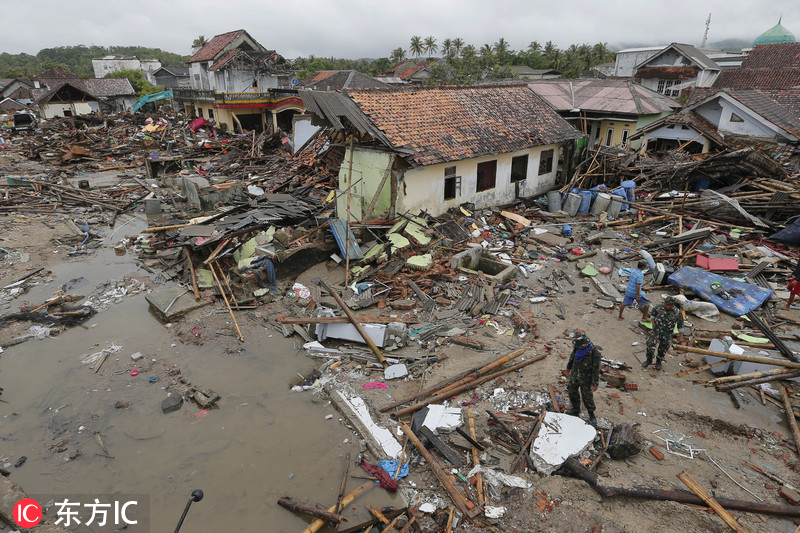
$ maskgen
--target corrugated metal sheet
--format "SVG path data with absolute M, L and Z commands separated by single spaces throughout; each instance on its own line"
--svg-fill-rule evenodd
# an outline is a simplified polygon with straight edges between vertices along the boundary
M 330 227 L 341 252 L 346 259 L 355 260 L 363 259 L 364 255 L 351 229 L 350 230 L 346 221 L 341 219 L 336 219 L 330 222 Z M 349 233 L 349 253 L 346 251 L 347 247 L 348 231 Z

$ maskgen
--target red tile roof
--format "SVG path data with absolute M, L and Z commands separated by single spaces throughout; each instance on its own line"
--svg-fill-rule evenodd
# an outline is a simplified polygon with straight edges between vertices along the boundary
M 222 34 L 216 36 L 187 60 L 187 63 L 190 63 L 204 61 L 211 61 L 231 43 L 235 39 L 245 32 L 242 29 Z
M 583 135 L 573 128 L 547 104 L 524 84 L 506 85 L 427 87 L 349 90 L 344 90 L 374 126 L 383 132 L 393 148 L 410 152 L 409 160 L 419 165 L 427 165 L 510 152 L 579 138 Z
M 414 65 L 411 65 L 396 72 L 393 76 L 404 80 L 408 79 L 422 70 L 436 63 L 436 61 L 421 61 Z
M 750 52 L 743 62 L 740 68 L 723 70 L 715 82 L 713 87 L 724 88 L 755 89 L 787 89 L 800 86 L 800 43 L 783 43 L 758 45 Z

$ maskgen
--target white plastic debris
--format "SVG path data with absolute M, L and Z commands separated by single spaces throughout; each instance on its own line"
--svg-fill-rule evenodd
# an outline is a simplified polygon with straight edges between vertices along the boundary
M 408 375 L 408 370 L 405 364 L 397 364 L 388 366 L 384 371 L 384 378 L 387 380 L 396 379 L 404 377 Z
M 430 514 L 434 513 L 436 510 L 436 506 L 430 503 L 425 503 L 421 505 L 420 505 L 418 509 L 422 512 Z
M 144 355 L 140 352 L 136 352 L 130 356 L 133 361 L 136 361 L 142 358 L 143 356 Z
M 506 511 L 506 507 L 502 507 L 484 506 L 484 515 L 488 518 L 501 518 L 505 515 Z
M 438 404 L 431 404 L 427 406 L 428 412 L 422 425 L 437 433 L 442 432 L 448 433 L 454 431 L 462 425 L 462 412 L 460 408 L 454 407 L 448 407 Z

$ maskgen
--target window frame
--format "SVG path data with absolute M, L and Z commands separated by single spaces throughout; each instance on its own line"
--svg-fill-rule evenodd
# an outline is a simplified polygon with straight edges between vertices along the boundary
M 449 167 L 445 167 L 444 172 L 444 184 L 443 197 L 444 201 L 448 201 L 453 200 L 461 196 L 462 177 L 456 174 L 456 166 Z M 448 189 L 452 189 L 452 196 L 448 196 Z
M 481 162 L 477 164 L 476 173 L 476 192 L 483 192 L 494 189 L 497 184 L 497 159 Z M 482 173 L 489 169 L 493 172 L 491 178 L 484 179 Z
M 540 176 L 552 173 L 554 168 L 554 149 L 547 149 L 540 152 L 538 176 Z
M 529 154 L 521 154 L 521 155 L 512 157 L 510 178 L 510 182 L 514 183 L 526 180 L 528 175 Z M 520 161 L 524 160 L 523 172 L 520 177 L 519 173 L 515 178 L 515 161 Z

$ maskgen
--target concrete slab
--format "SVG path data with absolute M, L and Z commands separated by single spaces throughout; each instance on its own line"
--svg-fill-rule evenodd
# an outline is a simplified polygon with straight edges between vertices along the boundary
M 196 309 L 202 308 L 210 303 L 210 301 L 203 299 L 196 301 L 193 293 L 181 287 L 163 288 L 144 297 L 149 304 L 151 309 L 161 320 L 170 321 L 187 313 Z
M 378 459 L 397 459 L 402 452 L 402 447 L 389 430 L 379 426 L 374 422 L 364 401 L 361 397 L 347 394 L 339 390 L 331 390 L 329 396 L 336 407 L 356 429 L 360 436 L 367 441 L 367 446 Z
M 547 412 L 538 435 L 531 447 L 530 455 L 538 472 L 549 475 L 557 469 L 570 457 L 580 454 L 590 446 L 596 435 L 596 429 L 581 419 L 581 418 L 560 413 Z

